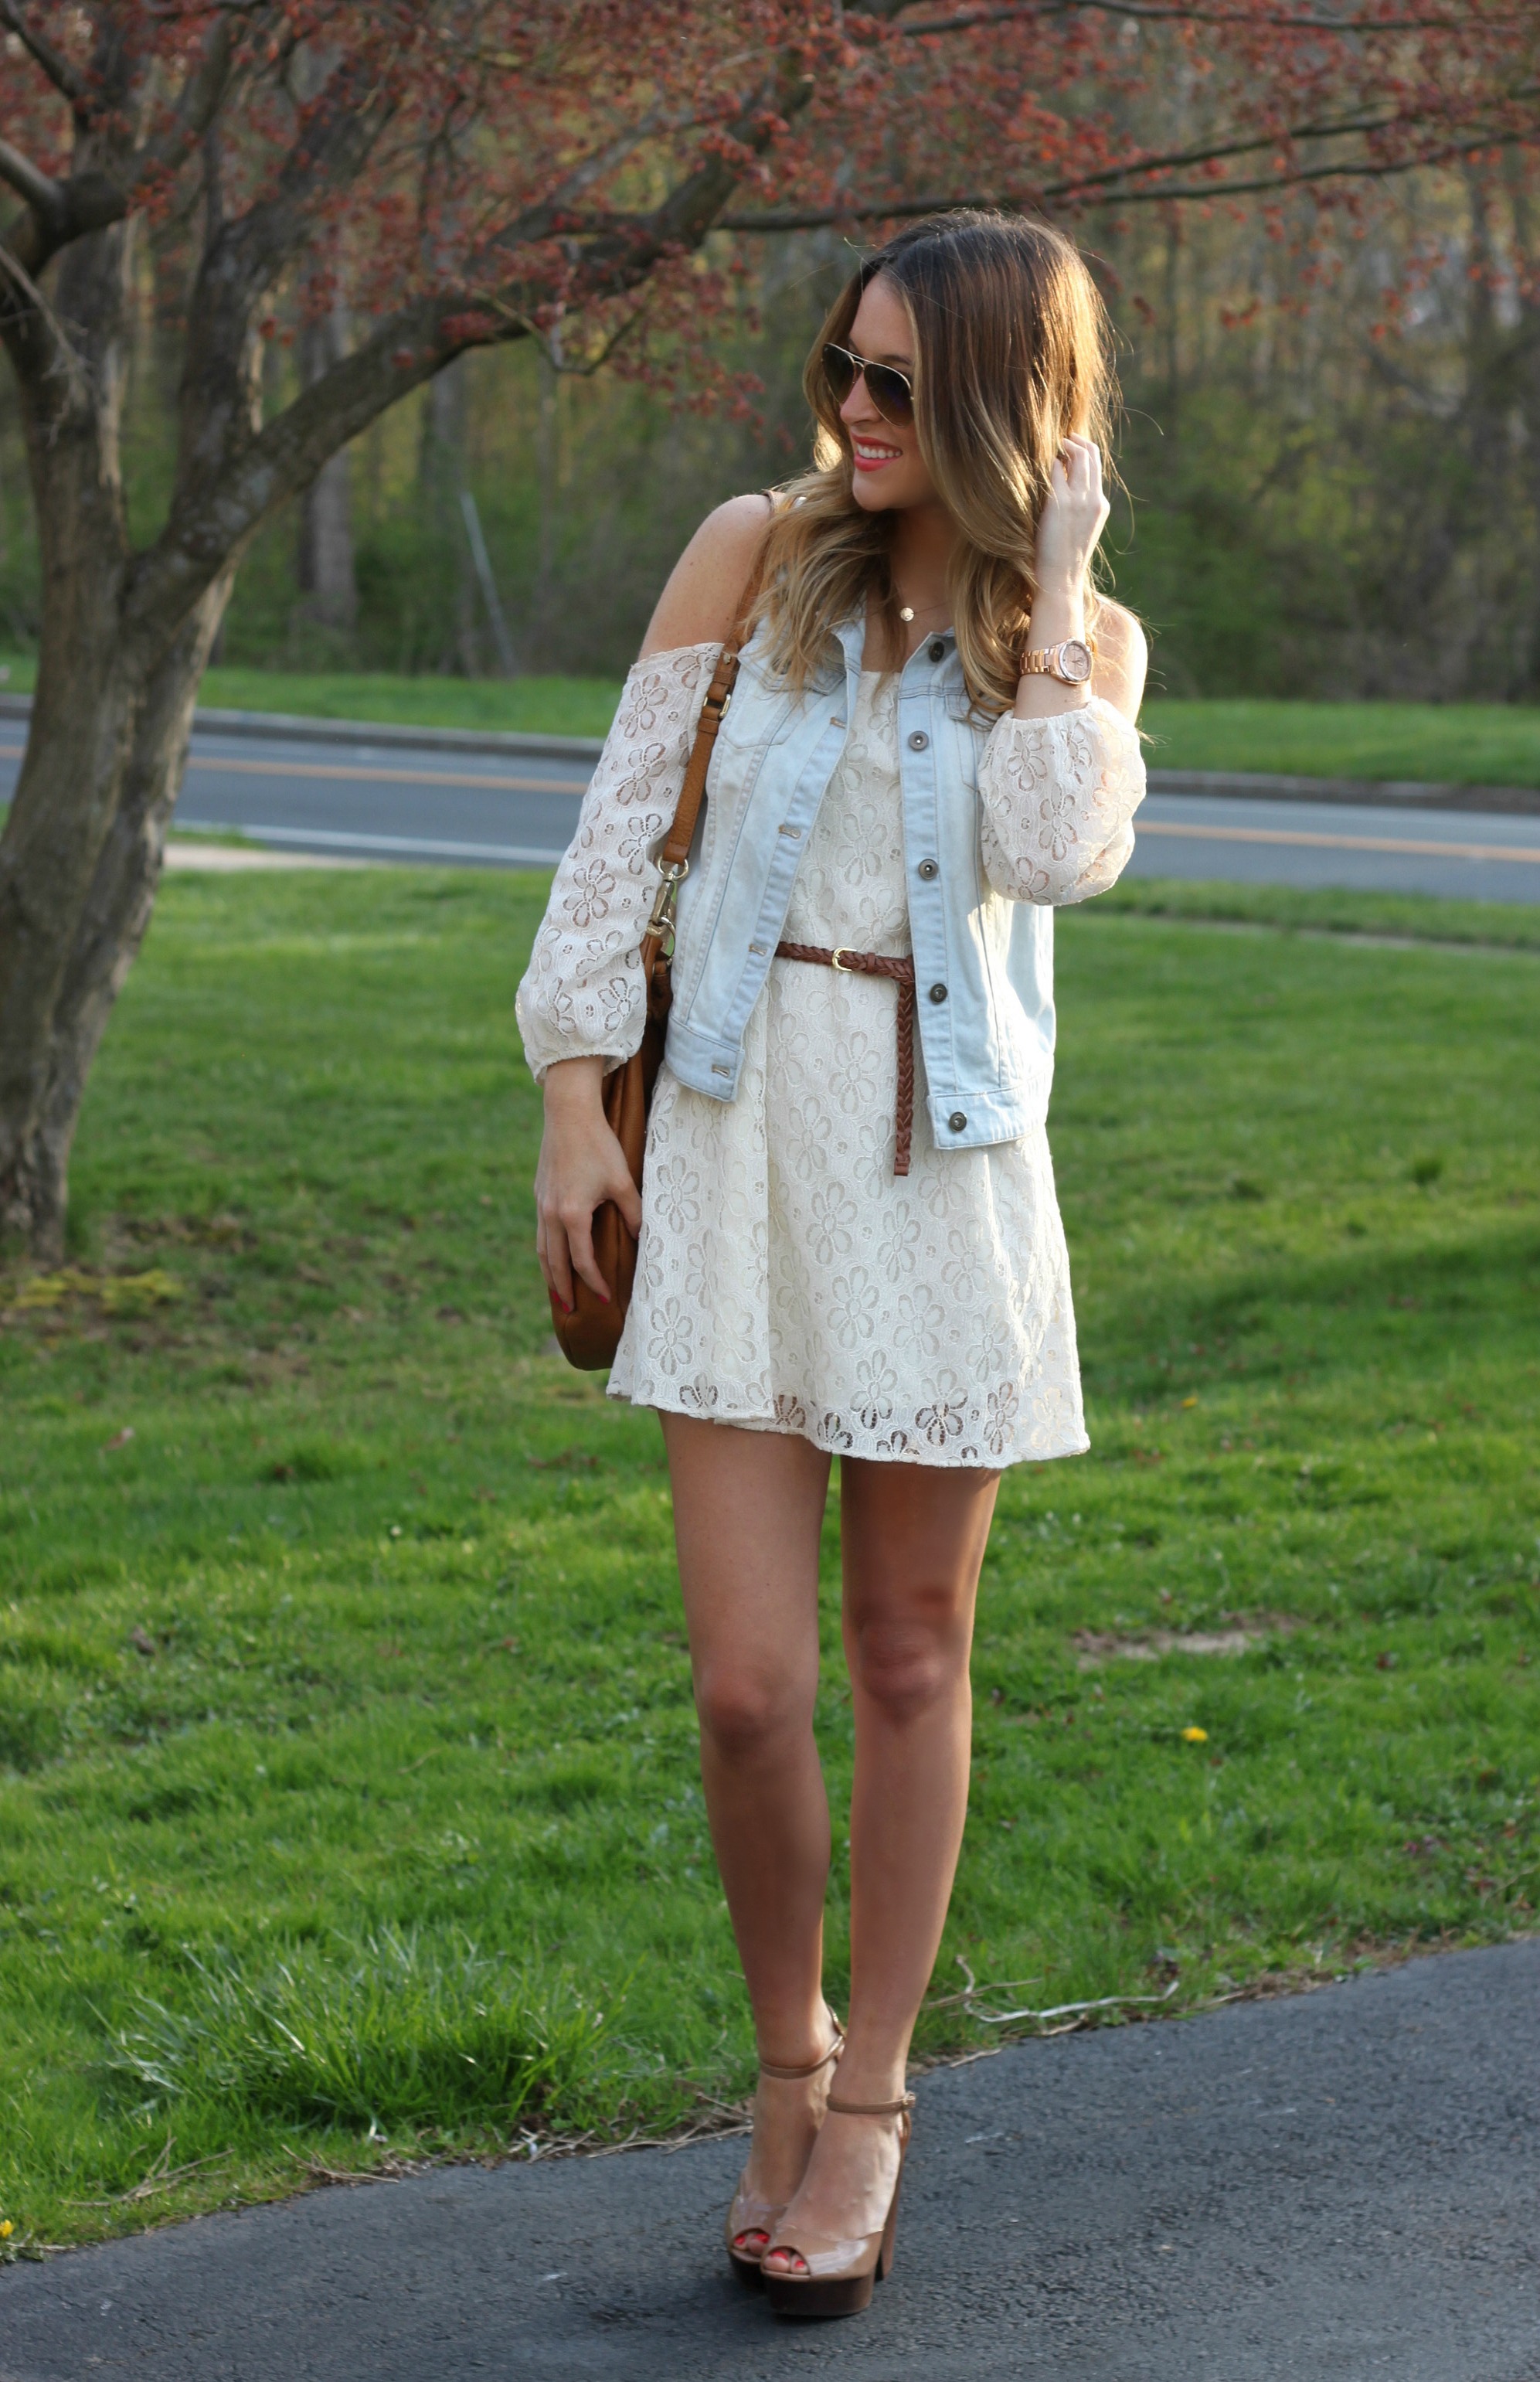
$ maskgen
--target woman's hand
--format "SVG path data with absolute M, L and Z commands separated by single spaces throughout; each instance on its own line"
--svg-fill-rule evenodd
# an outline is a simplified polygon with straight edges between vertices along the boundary
M 1068 436 L 1053 467 L 1050 487 L 1039 518 L 1034 565 L 1035 582 L 1028 643 L 1033 649 L 1046 650 L 1066 640 L 1085 640 L 1085 595 L 1091 560 L 1110 509 L 1102 489 L 1101 455 L 1094 442 L 1079 436 Z M 1020 681 L 1014 709 L 1019 718 L 1047 718 L 1084 706 L 1093 690 L 1084 683 L 1067 685 L 1050 676 L 1035 673 Z
M 633 1234 L 641 1232 L 642 1200 L 618 1142 L 603 1113 L 603 1059 L 583 1056 L 552 1064 L 544 1078 L 544 1123 L 535 1182 L 537 1219 L 536 1251 L 544 1277 L 564 1308 L 570 1313 L 574 1303 L 573 1272 L 607 1302 L 611 1290 L 595 1264 L 592 1234 L 593 1210 L 613 1199 Z
M 1111 508 L 1103 491 L 1101 454 L 1094 440 L 1073 435 L 1067 436 L 1052 469 L 1050 485 L 1038 522 L 1034 567 L 1040 611 L 1044 596 L 1068 596 L 1074 602 L 1082 602 L 1084 585 L 1093 557 Z M 1034 616 L 1034 644 L 1046 642 L 1038 632 Z

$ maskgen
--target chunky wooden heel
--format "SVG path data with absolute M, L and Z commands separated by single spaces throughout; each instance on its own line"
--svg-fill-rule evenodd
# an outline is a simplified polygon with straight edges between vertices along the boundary
M 768 2243 L 788 2204 L 765 2202 L 746 2189 L 747 2167 L 743 2169 L 725 2223 L 725 2241 L 729 2263 L 736 2277 L 746 2288 L 758 2289 L 763 2282 L 762 2261 L 766 2253 L 764 2248 L 743 2246 L 745 2236 L 763 2235 Z M 837 2061 L 844 2046 L 843 2032 L 832 2009 L 826 2013 L 833 2031 L 833 2041 L 824 2055 L 805 2066 L 787 2067 L 761 2062 L 760 2078 L 778 2081 L 805 2081 Z
M 899 2130 L 899 2165 L 883 2227 L 867 2235 L 837 2238 L 798 2227 L 794 2235 L 773 2234 L 764 2260 L 764 2280 L 768 2302 L 775 2314 L 801 2318 L 828 2318 L 861 2313 L 870 2304 L 875 2282 L 885 2279 L 892 2266 L 898 2198 L 911 2135 L 914 2095 L 906 2093 L 898 2101 L 874 2105 L 843 2102 L 830 2093 L 827 2114 L 869 2118 L 897 2118 Z M 779 2251 L 800 2258 L 807 2271 L 799 2274 L 771 2267 L 768 2261 Z

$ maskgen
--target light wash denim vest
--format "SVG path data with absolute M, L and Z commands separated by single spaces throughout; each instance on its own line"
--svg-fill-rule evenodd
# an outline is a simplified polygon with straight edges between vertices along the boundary
M 1012 1141 L 1046 1120 L 1055 1034 L 1052 908 L 1008 900 L 991 887 L 982 866 L 977 770 L 989 726 L 972 720 L 951 632 L 923 642 L 902 670 L 898 694 L 898 741 L 907 889 L 926 1104 L 937 1148 L 964 1148 Z M 765 674 L 764 626 L 745 650 L 735 691 L 718 734 L 689 874 L 679 888 L 666 1063 L 684 1086 L 726 1101 L 737 1096 L 745 1029 L 780 939 L 797 868 L 845 745 L 859 685 L 865 625 L 854 620 L 838 632 L 843 669 L 831 643 L 828 674 L 799 697 Z

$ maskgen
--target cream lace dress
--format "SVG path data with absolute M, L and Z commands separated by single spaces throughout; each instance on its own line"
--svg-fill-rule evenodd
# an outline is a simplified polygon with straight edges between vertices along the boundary
M 997 1467 L 1086 1449 L 1066 1249 L 1045 1130 L 991 1148 L 936 1151 L 926 1121 L 920 1049 L 911 1173 L 894 1177 L 897 993 L 890 981 L 776 959 L 747 1029 L 738 1097 L 727 1104 L 685 1088 L 664 1066 L 651 1114 L 637 1282 L 608 1391 L 640 1404 L 801 1436 L 840 1455 L 934 1465 Z M 525 1050 L 534 1070 L 584 1051 L 621 1059 L 640 1038 L 642 985 L 633 956 L 657 878 L 650 849 L 668 825 L 715 646 L 654 656 L 633 670 L 572 847 L 562 864 L 518 1001 Z M 984 856 L 992 883 L 1016 898 L 1079 900 L 1114 881 L 1133 845 L 1129 821 L 1144 784 L 1136 735 L 1119 716 L 1099 703 L 1051 721 L 1000 721 L 980 770 Z M 800 865 L 784 933 L 788 940 L 899 954 L 910 951 L 898 763 L 897 678 L 864 673 L 844 755 Z

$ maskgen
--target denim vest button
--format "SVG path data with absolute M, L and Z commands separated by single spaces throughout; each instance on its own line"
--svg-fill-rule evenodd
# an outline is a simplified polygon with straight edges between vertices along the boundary
M 915 731 L 910 736 L 908 741 L 911 750 L 921 753 L 928 747 L 929 739 L 923 731 Z
M 948 1123 L 950 1130 L 955 1133 L 960 1133 L 966 1128 L 968 1121 L 965 1112 L 956 1111 L 949 1116 Z
M 929 657 L 933 663 L 939 663 L 945 657 L 946 649 L 944 644 L 938 640 L 932 642 L 929 647 Z
M 943 1003 L 947 998 L 947 987 L 943 983 L 935 983 L 929 988 L 929 998 L 933 1003 Z
M 928 882 L 936 878 L 939 873 L 938 864 L 934 858 L 927 857 L 918 865 L 918 874 L 921 878 Z

